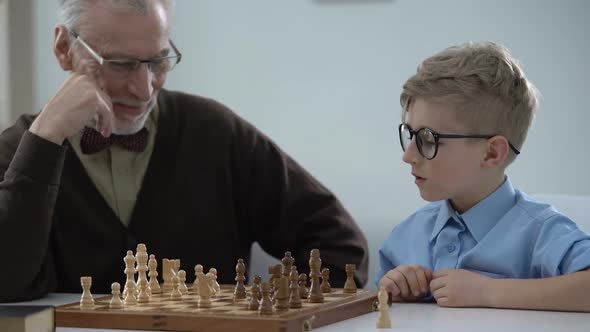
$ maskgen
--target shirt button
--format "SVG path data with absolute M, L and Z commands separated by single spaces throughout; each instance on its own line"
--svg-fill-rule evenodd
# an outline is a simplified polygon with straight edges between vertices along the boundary
M 453 243 L 447 245 L 447 250 L 449 253 L 453 253 L 451 252 L 455 251 L 456 247 L 455 244 L 451 244 Z

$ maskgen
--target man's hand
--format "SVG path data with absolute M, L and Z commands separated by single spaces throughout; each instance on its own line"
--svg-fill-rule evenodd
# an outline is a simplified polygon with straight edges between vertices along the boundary
M 387 291 L 392 294 L 393 301 L 402 301 L 413 302 L 418 300 L 426 294 L 428 290 L 428 286 L 432 278 L 432 271 L 421 266 L 417 265 L 401 265 L 387 272 L 381 279 L 379 283 L 380 286 L 384 286 Z
M 84 73 L 72 72 L 58 92 L 48 103 L 34 121 L 29 130 L 36 135 L 55 143 L 61 145 L 65 139 L 70 137 L 81 130 L 84 126 L 96 119 L 96 128 L 105 137 L 111 135 L 113 124 L 113 115 L 111 98 L 103 90 L 99 84 L 99 78 L 96 69 L 91 65 L 87 65 Z
M 489 307 L 489 301 L 486 294 L 491 278 L 480 274 L 461 269 L 448 269 L 436 271 L 434 274 L 430 286 L 432 294 L 440 306 L 447 307 Z

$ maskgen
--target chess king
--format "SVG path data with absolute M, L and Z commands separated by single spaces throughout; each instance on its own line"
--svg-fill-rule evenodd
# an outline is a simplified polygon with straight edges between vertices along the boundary
M 217 101 L 164 88 L 168 75 L 184 70 L 186 76 L 199 75 L 183 64 L 196 60 L 182 55 L 182 44 L 187 42 L 170 35 L 174 2 L 163 0 L 58 0 L 60 20 L 54 30 L 53 52 L 58 65 L 69 75 L 38 114 L 22 116 L 0 136 L 0 259 L 18 273 L 0 274 L 0 301 L 16 301 L 42 297 L 49 292 L 78 292 L 82 275 L 92 275 L 94 293 L 110 293 L 112 282 L 126 283 L 120 267 L 121 253 L 134 249 L 140 240 L 161 257 L 176 257 L 186 269 L 198 263 L 231 272 L 238 257 L 250 260 L 250 246 L 256 241 L 274 257 L 281 257 L 285 248 L 291 249 L 295 261 L 305 262 L 309 247 L 321 250 L 334 287 L 342 287 L 347 276 L 343 268 L 347 262 L 357 264 L 356 282 L 366 283 L 368 257 L 366 239 L 347 211 L 332 193 L 269 138 L 251 124 Z M 219 273 L 218 282 L 233 283 L 232 273 Z

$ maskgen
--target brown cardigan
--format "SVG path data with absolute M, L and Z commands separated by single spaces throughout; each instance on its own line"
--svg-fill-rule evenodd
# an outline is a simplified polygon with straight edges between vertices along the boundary
M 251 244 L 256 240 L 269 253 L 280 258 L 286 250 L 291 250 L 300 272 L 308 272 L 309 249 L 320 248 L 323 265 L 330 268 L 332 285 L 341 287 L 345 279 L 344 266 L 348 262 L 358 264 L 357 281 L 364 285 L 367 278 L 368 255 L 366 239 L 337 199 L 323 186 L 258 130 L 222 105 L 212 100 L 176 92 L 162 91 L 159 97 L 160 119 L 154 148 L 128 229 L 121 223 L 92 183 L 72 148 L 53 144 L 27 131 L 35 116 L 21 116 L 15 125 L 0 135 L 0 169 L 3 179 L 0 183 L 0 261 L 3 267 L 0 276 L 0 302 L 39 298 L 50 292 L 81 292 L 80 276 L 93 276 L 93 293 L 110 293 L 110 284 L 115 281 L 123 283 L 125 279 L 123 258 L 127 250 L 135 250 L 137 243 L 146 243 L 149 253 L 154 253 L 161 263 L 161 258 L 179 258 L 190 279 L 195 264 L 218 268 L 220 283 L 234 283 L 236 259 L 249 259 Z

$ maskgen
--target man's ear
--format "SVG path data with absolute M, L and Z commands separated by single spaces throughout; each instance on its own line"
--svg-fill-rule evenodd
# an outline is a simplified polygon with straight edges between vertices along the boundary
M 495 168 L 503 166 L 507 158 L 510 151 L 508 140 L 503 136 L 497 135 L 487 140 L 487 148 L 485 156 L 482 162 L 482 166 L 489 168 Z
M 73 68 L 73 55 L 70 43 L 69 32 L 67 28 L 63 25 L 59 25 L 55 27 L 54 38 L 54 53 L 57 59 L 59 64 L 64 71 L 71 71 Z

